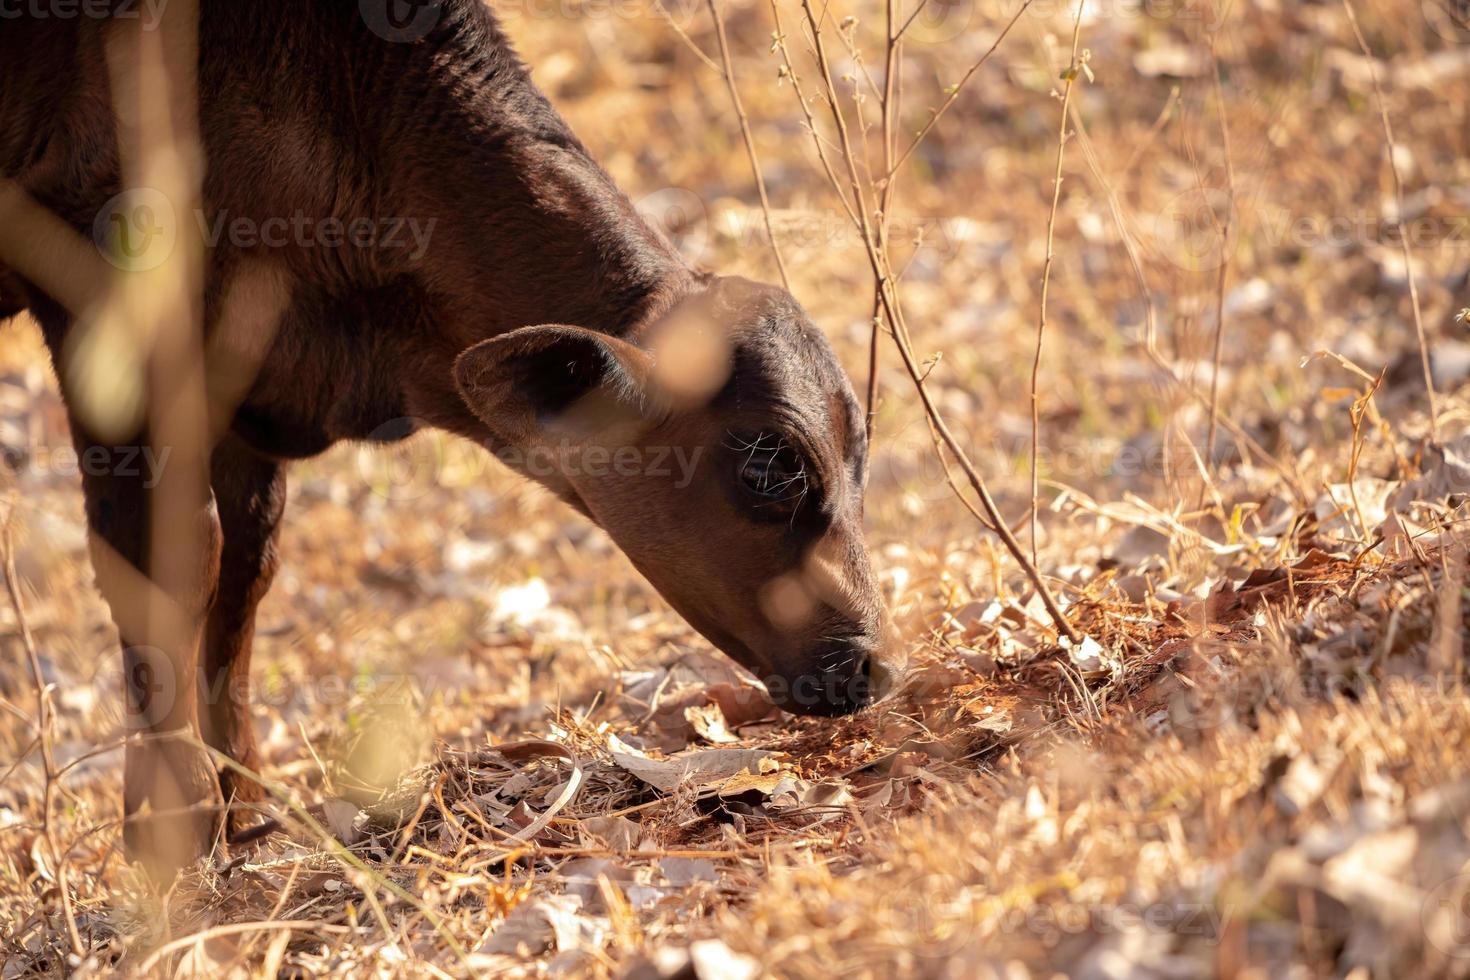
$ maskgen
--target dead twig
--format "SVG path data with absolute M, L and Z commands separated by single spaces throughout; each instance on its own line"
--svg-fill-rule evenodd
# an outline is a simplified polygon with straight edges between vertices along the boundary
M 721 73 L 727 85 L 732 105 L 736 114 L 761 205 L 770 246 L 783 286 L 790 291 L 790 281 L 774 230 L 768 196 L 751 128 L 737 87 L 724 24 L 719 12 L 716 0 L 706 0 L 715 27 L 721 62 Z
M 1397 145 L 1378 71 L 1378 63 L 1363 33 L 1351 0 L 1341 0 L 1353 33 L 1367 62 L 1370 77 L 1386 142 L 1386 151 L 1395 192 L 1395 211 L 1394 220 L 1405 268 L 1428 403 L 1431 441 L 1438 441 L 1438 421 L 1437 400 L 1416 278 L 1407 236 L 1403 228 L 1404 194 L 1402 181 L 1395 152 Z
M 47 845 L 56 875 L 56 884 L 61 897 L 68 937 L 73 954 L 83 957 L 86 948 L 81 939 L 66 877 L 66 853 L 57 842 L 52 816 L 54 796 L 58 785 L 57 770 L 52 743 L 54 717 L 50 697 L 50 686 L 45 681 L 39 653 L 25 613 L 14 556 L 13 539 L 13 524 L 17 505 L 13 500 L 8 509 L 0 536 L 7 592 L 14 611 L 35 688 L 37 714 L 35 722 L 43 766 L 42 835 Z
M 929 134 L 942 116 L 955 102 L 971 80 L 996 51 L 1015 25 L 1035 1 L 1026 0 L 1006 24 L 988 50 L 968 69 L 959 82 L 949 88 L 944 102 L 932 112 L 931 116 L 886 174 L 884 179 L 891 178 L 893 172 L 903 165 Z M 919 15 L 916 9 L 910 20 Z
M 1208 466 L 1213 468 L 1218 424 L 1219 386 L 1225 328 L 1225 300 L 1230 264 L 1230 243 L 1236 196 L 1233 157 L 1226 105 L 1217 48 L 1220 31 L 1218 25 L 1212 34 L 1209 48 L 1221 141 L 1226 170 L 1226 206 L 1223 218 L 1216 218 L 1221 241 L 1221 251 L 1216 284 L 1216 320 L 1213 347 L 1208 426 L 1205 459 Z M 1221 24 L 1228 13 L 1228 6 L 1220 19 Z
M 233 923 L 215 926 L 169 942 L 155 950 L 140 964 L 136 972 L 141 975 L 146 975 L 168 955 L 205 942 L 212 938 L 253 932 L 279 930 L 310 931 L 337 934 L 348 934 L 355 931 L 350 927 L 323 921 L 303 920 L 275 920 L 267 921 Z
M 1356 488 L 1356 477 L 1365 441 L 1363 422 L 1372 411 L 1372 400 L 1382 384 L 1388 368 L 1386 364 L 1360 397 L 1354 400 L 1350 407 L 1350 421 L 1353 434 L 1348 471 L 1348 489 L 1363 540 L 1369 540 L 1370 532 L 1364 519 Z
M 914 353 L 887 251 L 880 247 L 867 209 L 868 191 L 872 191 L 872 180 L 864 187 L 848 133 L 847 123 L 839 104 L 822 35 L 826 11 L 819 15 L 813 10 L 810 0 L 802 0 L 802 8 L 824 97 L 830 111 L 846 169 L 848 187 L 846 191 L 827 158 L 808 110 L 808 120 L 818 144 L 818 151 L 831 182 L 859 231 L 874 279 L 877 297 L 901 358 L 938 438 L 937 452 L 949 452 L 964 473 L 993 528 L 1029 580 L 1060 633 L 1079 643 L 1082 635 L 1069 623 L 1041 574 L 1011 532 L 982 477 L 939 412 L 925 384 L 925 376 Z M 787 54 L 778 6 L 773 0 L 772 7 L 777 24 L 776 49 Z M 806 109 L 794 68 L 787 56 L 784 68 Z M 999 39 L 966 78 L 984 62 L 999 43 Z
M 877 215 L 878 244 L 884 255 L 889 255 L 889 218 L 897 177 L 894 172 L 895 124 L 901 110 L 901 101 L 902 27 L 895 26 L 899 0 L 885 0 L 885 65 L 883 89 L 880 96 L 881 130 L 884 178 L 880 187 Z M 882 328 L 882 309 L 881 286 L 875 282 L 870 336 L 865 429 L 869 444 L 873 439 L 879 387 L 880 339 Z
M 1068 139 L 1068 113 L 1076 80 L 1086 69 L 1086 55 L 1079 54 L 1080 32 L 1084 3 L 1079 0 L 1074 25 L 1069 66 L 1062 75 L 1066 82 L 1062 96 L 1057 148 L 1053 178 L 1053 190 L 1045 237 L 1045 256 L 1040 287 L 1040 299 L 1036 341 L 1030 377 L 1031 443 L 1030 475 L 1031 513 L 1029 522 L 1031 557 L 1033 563 L 1037 562 L 1037 538 L 1039 503 L 1038 467 L 1039 463 L 1039 400 L 1038 389 L 1044 337 L 1047 321 L 1050 280 L 1055 254 L 1055 225 L 1060 199 L 1065 149 Z

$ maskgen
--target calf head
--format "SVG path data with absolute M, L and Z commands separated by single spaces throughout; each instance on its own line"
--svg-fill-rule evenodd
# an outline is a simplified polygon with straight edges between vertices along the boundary
M 738 279 L 717 279 L 623 341 L 574 325 L 531 326 L 485 341 L 461 355 L 455 367 L 458 390 L 498 444 L 501 458 L 556 490 L 598 522 L 671 605 L 715 645 L 763 679 L 777 704 L 803 714 L 846 714 L 881 696 L 896 674 L 897 649 L 863 541 L 862 522 L 867 447 L 861 411 L 846 377 L 822 334 L 787 292 Z

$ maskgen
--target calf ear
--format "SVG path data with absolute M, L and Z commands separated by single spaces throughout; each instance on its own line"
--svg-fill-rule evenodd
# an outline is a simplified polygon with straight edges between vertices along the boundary
M 646 418 L 657 411 L 650 396 L 651 355 L 630 343 L 582 328 L 563 325 L 542 325 L 522 328 L 482 342 L 458 355 L 454 367 L 455 382 L 461 397 L 480 420 L 502 438 L 524 442 L 538 432 L 554 430 L 573 437 L 586 436 L 605 428 Z

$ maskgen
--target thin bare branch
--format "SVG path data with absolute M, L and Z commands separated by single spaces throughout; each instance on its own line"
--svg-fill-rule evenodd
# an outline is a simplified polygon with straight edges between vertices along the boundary
M 824 91 L 839 136 L 853 196 L 856 202 L 854 219 L 863 241 L 884 316 L 890 326 L 899 354 L 920 398 L 923 408 L 942 444 L 936 451 L 948 450 L 964 473 L 990 522 L 991 526 L 1032 584 L 1060 633 L 1073 642 L 1081 642 L 1082 636 L 1069 622 L 1033 561 L 1029 560 L 1003 518 L 985 482 L 943 418 L 929 393 L 923 372 L 914 355 L 902 307 L 885 253 L 879 249 L 875 233 L 867 212 L 866 197 L 833 83 L 830 68 L 821 36 L 821 26 L 825 13 L 818 17 L 808 0 L 801 1 Z M 829 168 L 829 177 L 840 197 L 844 197 L 841 184 Z M 781 38 L 778 18 L 778 45 Z
M 1208 467 L 1213 468 L 1217 435 L 1219 388 L 1225 326 L 1225 300 L 1230 264 L 1230 240 L 1234 215 L 1236 192 L 1232 147 L 1217 46 L 1220 33 L 1218 28 L 1212 35 L 1209 50 L 1216 100 L 1220 135 L 1226 170 L 1226 206 L 1224 215 L 1220 219 L 1221 251 L 1216 284 L 1216 314 L 1205 460 Z
M 1342 0 L 1347 17 L 1360 48 L 1367 61 L 1372 84 L 1386 141 L 1386 149 L 1395 192 L 1395 213 L 1394 218 L 1405 267 L 1428 402 L 1431 441 L 1438 441 L 1438 419 L 1437 400 L 1416 278 L 1407 236 L 1403 230 L 1404 191 L 1395 151 L 1397 146 L 1393 129 L 1379 75 L 1377 61 L 1363 33 L 1351 0 Z
M 883 171 L 887 176 L 879 190 L 877 221 L 877 245 L 891 267 L 888 232 L 896 178 L 893 172 L 896 121 L 901 111 L 899 77 L 902 60 L 902 46 L 901 29 L 895 29 L 895 21 L 898 10 L 898 0 L 885 0 L 885 58 L 884 81 L 881 97 L 881 133 L 883 152 Z M 879 388 L 880 341 L 882 314 L 881 284 L 875 283 L 869 353 L 865 430 L 869 443 L 873 440 Z
M 716 0 L 706 0 L 715 27 L 722 67 L 722 74 L 726 82 L 733 107 L 736 113 L 759 197 L 770 246 L 783 286 L 790 291 L 790 281 L 775 233 L 768 196 L 751 128 L 737 87 L 724 24 L 719 12 Z
M 3 568 L 7 592 L 14 612 L 34 684 L 37 708 L 36 725 L 43 766 L 42 835 L 47 844 L 62 902 L 68 937 L 74 955 L 83 956 L 86 949 L 79 932 L 66 875 L 67 852 L 58 844 L 52 819 L 53 802 L 58 782 L 57 766 L 52 745 L 53 713 L 50 698 L 50 686 L 46 683 L 38 649 L 30 627 L 20 589 L 14 554 L 13 524 L 17 504 L 12 500 L 0 531 L 0 548 L 3 552 Z
M 721 67 L 706 54 L 677 22 L 667 9 L 662 0 L 655 0 L 655 6 L 661 16 L 685 46 L 708 68 L 718 74 L 723 74 Z
M 825 173 L 848 217 L 856 224 L 857 218 L 853 205 L 847 198 L 828 155 L 825 141 L 811 111 L 810 105 L 790 55 L 780 13 L 779 0 L 769 0 L 776 29 L 773 40 L 773 48 L 781 54 L 783 63 L 783 77 L 791 81 L 795 94 Z
M 1083 157 L 1108 202 L 1110 212 L 1136 281 L 1145 316 L 1145 326 L 1142 350 L 1168 384 L 1203 407 L 1207 404 L 1207 396 L 1189 380 L 1182 377 L 1157 348 L 1157 314 L 1152 292 L 1145 273 L 1137 242 L 1131 231 L 1118 193 L 1104 170 L 1090 139 L 1085 124 L 1073 105 L 1073 122 Z M 1304 503 L 1310 500 L 1298 476 L 1227 415 L 1220 418 L 1220 424 L 1230 432 L 1244 452 L 1249 451 L 1264 465 L 1280 474 L 1292 489 L 1298 500 Z
M 1031 508 L 1029 526 L 1032 561 L 1036 563 L 1039 502 L 1038 464 L 1039 460 L 1039 379 L 1045 331 L 1047 323 L 1050 278 L 1055 256 L 1055 225 L 1060 199 L 1066 145 L 1068 141 L 1069 110 L 1075 85 L 1080 74 L 1086 70 L 1085 59 L 1079 52 L 1081 21 L 1085 0 L 1079 0 L 1074 25 L 1069 66 L 1064 74 L 1066 84 L 1061 98 L 1061 110 L 1053 182 L 1053 193 L 1046 227 L 1044 264 L 1040 288 L 1040 300 L 1035 349 L 1030 377 L 1031 439 L 1030 477 L 1031 483 Z
M 941 117 L 955 102 L 971 80 L 996 51 L 1015 25 L 1031 6 L 1034 0 L 1026 0 L 1005 26 L 989 49 L 969 68 L 959 82 L 950 88 L 944 102 L 932 113 L 930 118 L 913 139 L 891 168 L 887 176 L 891 178 L 893 171 L 902 166 L 928 135 Z
M 865 241 L 871 241 L 871 229 L 866 199 L 853 152 L 846 122 L 838 102 L 828 59 L 822 39 L 821 20 L 813 11 L 810 0 L 801 0 L 812 42 L 818 70 L 823 83 L 827 103 L 831 111 L 847 171 L 859 226 Z

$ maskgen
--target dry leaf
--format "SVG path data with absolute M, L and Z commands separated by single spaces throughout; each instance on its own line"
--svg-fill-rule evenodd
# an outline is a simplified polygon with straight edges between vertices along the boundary
M 600 816 L 582 819 L 578 823 L 578 827 L 587 833 L 593 835 L 610 849 L 617 850 L 632 850 L 637 847 L 642 831 L 640 824 L 623 816 Z
M 729 731 L 722 711 L 718 704 L 710 704 L 700 707 L 689 707 L 684 709 L 684 716 L 690 723 L 695 733 L 710 743 L 726 744 L 735 742 L 739 740 Z
M 657 759 L 625 743 L 615 735 L 608 735 L 608 747 L 615 763 L 662 792 L 671 793 L 685 785 L 701 788 L 722 783 L 743 771 L 762 773 L 762 765 L 776 761 L 778 753 L 754 749 L 702 749 L 677 753 L 664 759 Z
M 779 771 L 756 773 L 741 771 L 720 784 L 717 794 L 722 798 L 731 798 L 752 792 L 767 796 L 771 795 L 784 778 Z
M 349 847 L 356 843 L 363 836 L 357 821 L 361 810 L 354 804 L 344 799 L 332 798 L 324 801 L 322 805 L 324 818 L 328 828 L 337 840 Z
M 702 940 L 691 944 L 689 953 L 694 970 L 700 980 L 754 980 L 762 973 L 760 963 L 748 955 L 735 953 L 721 940 Z
M 565 895 L 554 895 L 517 906 L 482 944 L 476 952 L 483 954 L 529 957 L 554 948 L 561 952 L 600 947 L 610 927 L 606 918 L 584 914 L 580 897 Z
M 683 887 L 699 881 L 714 882 L 719 880 L 719 874 L 712 861 L 702 858 L 688 858 L 671 857 L 662 859 L 659 863 L 659 867 L 669 884 Z

